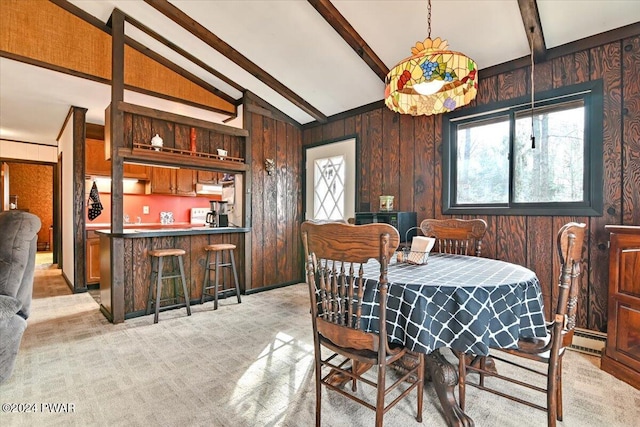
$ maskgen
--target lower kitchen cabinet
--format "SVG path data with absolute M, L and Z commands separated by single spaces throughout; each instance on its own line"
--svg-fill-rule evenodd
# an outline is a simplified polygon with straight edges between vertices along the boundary
M 98 284 L 100 281 L 100 243 L 99 236 L 93 231 L 86 231 L 86 256 L 85 260 L 86 264 L 86 284 Z

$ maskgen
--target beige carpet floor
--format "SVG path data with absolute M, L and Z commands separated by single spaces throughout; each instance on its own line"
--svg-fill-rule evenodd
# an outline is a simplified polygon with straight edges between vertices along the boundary
M 183 309 L 160 313 L 160 323 L 153 325 L 151 315 L 130 320 L 113 326 L 100 313 L 97 304 L 89 294 L 71 294 L 55 267 L 37 269 L 32 310 L 12 378 L 0 387 L 0 402 L 36 410 L 30 413 L 0 412 L 0 426 L 275 426 L 297 427 L 314 425 L 315 395 L 312 359 L 312 342 L 307 289 L 301 285 L 245 296 L 239 306 L 233 298 L 222 300 L 218 310 L 214 312 L 212 303 L 194 306 L 190 318 Z M 564 387 L 565 418 L 560 427 L 609 426 L 637 426 L 640 419 L 640 392 L 600 370 L 598 357 L 570 351 L 565 356 Z M 478 426 L 546 426 L 546 413 L 470 388 L 467 394 L 467 412 Z M 372 426 L 374 413 L 334 393 L 323 390 L 323 426 Z M 415 393 L 390 411 L 385 418 L 385 426 L 419 426 L 415 419 L 415 398 Z M 426 386 L 423 419 L 423 426 L 445 426 L 433 387 Z M 61 404 L 68 413 L 53 413 L 55 403 Z M 370 389 L 360 385 L 360 394 L 374 396 Z

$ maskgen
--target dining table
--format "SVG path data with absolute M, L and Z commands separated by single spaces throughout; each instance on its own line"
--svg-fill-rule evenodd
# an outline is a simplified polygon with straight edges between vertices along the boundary
M 389 262 L 386 319 L 387 334 L 389 342 L 400 344 L 412 351 L 426 354 L 426 375 L 433 383 L 449 426 L 474 426 L 473 420 L 463 412 L 455 398 L 454 391 L 458 383 L 458 371 L 440 352 L 440 348 L 448 348 L 459 354 L 488 356 L 491 348 L 516 348 L 520 338 L 547 338 L 542 295 L 539 280 L 534 272 L 522 266 L 499 260 L 473 256 L 433 253 L 428 256 L 423 264 L 397 262 L 395 257 Z M 364 295 L 362 305 L 361 327 L 366 331 L 379 332 L 379 287 L 380 267 L 377 260 L 370 260 L 364 267 Z

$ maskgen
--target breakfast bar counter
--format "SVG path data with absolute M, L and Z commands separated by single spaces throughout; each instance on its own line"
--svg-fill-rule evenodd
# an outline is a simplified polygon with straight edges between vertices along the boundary
M 202 292 L 202 285 L 204 278 L 206 253 L 204 249 L 209 244 L 228 243 L 236 245 L 235 256 L 241 291 L 244 292 L 246 282 L 245 261 L 244 257 L 246 237 L 251 228 L 237 227 L 217 227 L 193 226 L 188 225 L 160 225 L 152 227 L 124 228 L 122 232 L 113 232 L 109 229 L 95 229 L 100 238 L 100 284 L 101 312 L 113 323 L 131 318 L 145 315 L 151 272 L 151 258 L 147 252 L 154 249 L 173 248 L 185 250 L 184 263 L 185 276 L 191 304 L 199 304 Z M 117 284 L 112 283 L 111 269 L 114 262 L 124 262 L 124 279 L 121 291 L 116 291 Z M 124 253 L 112 254 L 111 239 L 121 239 L 124 243 Z M 164 299 L 173 296 L 173 286 L 165 286 L 162 293 Z M 229 276 L 230 272 L 225 271 L 225 284 L 232 284 Z

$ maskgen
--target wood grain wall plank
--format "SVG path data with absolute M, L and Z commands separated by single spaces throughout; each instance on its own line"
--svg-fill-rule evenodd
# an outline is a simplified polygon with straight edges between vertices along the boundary
M 276 274 L 275 283 L 284 283 L 289 275 L 287 269 L 287 240 L 291 237 L 286 234 L 286 225 L 289 214 L 288 210 L 287 197 L 288 192 L 287 185 L 287 153 L 286 124 L 281 121 L 275 121 L 275 155 L 276 169 L 275 173 L 276 225 L 276 247 L 275 260 Z
M 252 163 L 251 167 L 254 172 L 252 184 L 251 204 L 252 220 L 252 246 L 251 250 L 252 264 L 252 278 L 251 282 L 252 288 L 259 288 L 265 285 L 263 278 L 263 266 L 266 267 L 263 261 L 264 233 L 263 228 L 265 208 L 264 207 L 264 158 L 263 147 L 264 143 L 263 124 L 264 119 L 262 115 L 252 114 L 251 144 L 252 156 Z
M 360 134 L 360 164 L 358 168 L 358 173 L 360 178 L 359 199 L 360 206 L 356 206 L 356 211 L 366 212 L 371 210 L 370 186 L 371 184 L 371 172 L 369 169 L 371 163 L 372 147 L 370 135 L 371 133 L 371 118 L 372 112 L 368 112 L 362 115 L 361 122 L 362 130 Z
M 276 238 L 277 228 L 276 181 L 277 175 L 267 175 L 262 167 L 262 176 L 264 184 L 263 191 L 264 207 L 262 229 L 263 235 L 263 249 L 262 253 L 263 265 L 263 272 L 262 283 L 267 284 L 277 283 L 276 262 L 277 258 L 276 254 L 277 236 Z M 276 120 L 269 118 L 265 118 L 263 122 L 263 153 L 261 157 L 264 161 L 265 158 L 275 159 L 276 155 Z
M 623 92 L 623 132 L 625 143 L 623 154 L 623 202 L 622 206 L 623 212 L 623 225 L 640 225 L 640 95 L 640 42 L 640 36 L 623 40 L 622 58 L 624 87 Z
M 417 212 L 417 226 L 425 219 L 430 218 L 434 218 L 434 200 L 436 187 L 434 181 L 434 169 L 435 145 L 433 131 L 433 117 L 419 116 L 414 119 L 414 167 L 412 187 L 414 205 L 405 210 Z
M 399 198 L 400 187 L 399 170 L 399 121 L 400 115 L 385 107 L 382 111 L 382 162 L 381 169 L 383 172 L 382 191 L 379 195 L 371 194 L 372 198 L 379 200 L 376 196 L 385 195 L 390 195 Z
M 368 164 L 363 165 L 363 169 L 367 168 L 370 173 L 368 199 L 371 211 L 377 211 L 379 206 L 379 196 L 384 194 L 385 189 L 384 185 L 385 175 L 383 162 L 384 156 L 383 116 L 382 109 L 372 110 L 369 116 L 369 124 L 368 145 L 370 148 Z
M 622 199 L 622 165 L 621 161 L 623 140 L 622 129 L 622 71 L 620 43 L 613 43 L 590 50 L 591 61 L 590 80 L 603 79 L 603 104 L 604 108 L 603 123 L 603 215 L 599 217 L 591 217 L 587 224 L 590 244 L 588 254 L 591 268 L 584 270 L 591 287 L 588 296 L 588 322 L 584 327 L 596 330 L 606 330 L 609 272 L 608 268 L 609 256 L 608 246 L 609 234 L 605 229 L 606 224 L 621 224 L 623 204 Z M 592 317 L 589 313 L 599 314 Z
M 134 114 L 132 116 L 133 133 L 132 134 L 132 142 L 137 143 L 151 144 L 151 139 L 154 135 L 152 132 L 152 126 L 150 118 Z
M 553 237 L 554 229 L 553 231 L 552 217 L 529 217 L 527 220 L 527 238 L 526 245 L 527 259 L 526 266 L 535 272 L 540 282 L 543 295 L 546 320 L 552 320 L 551 306 L 551 284 L 553 283 L 552 274 L 552 258 L 557 255 L 554 250 L 555 244 Z
M 414 190 L 415 156 L 416 150 L 414 128 L 414 121 L 412 117 L 407 115 L 399 115 L 399 134 L 398 167 L 398 199 L 394 201 L 394 210 L 405 211 L 413 211 L 415 203 L 414 200 Z

